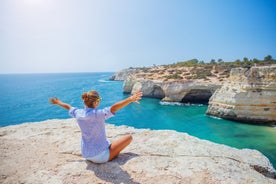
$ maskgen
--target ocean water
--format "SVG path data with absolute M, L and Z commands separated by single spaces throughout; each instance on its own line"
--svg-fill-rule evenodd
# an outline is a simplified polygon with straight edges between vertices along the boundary
M 65 73 L 63 74 L 0 74 L 0 126 L 5 126 L 18 124 L 26 122 L 36 122 L 51 119 L 65 119 L 70 118 L 67 111 L 57 106 L 50 105 L 48 101 L 49 97 L 58 97 L 63 101 L 77 107 L 83 107 L 81 96 L 82 93 L 93 89 L 98 91 L 103 99 L 99 107 L 109 106 L 129 96 L 122 93 L 123 82 L 107 80 L 114 73 Z M 146 128 L 158 130 L 164 129 L 175 130 L 180 132 L 184 132 L 202 139 L 209 140 L 218 143 L 224 144 L 238 148 L 245 148 L 256 149 L 260 151 L 269 158 L 272 164 L 276 167 L 276 127 L 261 126 L 239 123 L 211 117 L 204 115 L 207 109 L 207 105 L 188 105 L 176 103 L 160 103 L 160 99 L 144 98 L 138 104 L 134 103 L 117 112 L 115 117 L 106 121 L 111 124 L 132 126 L 136 128 Z

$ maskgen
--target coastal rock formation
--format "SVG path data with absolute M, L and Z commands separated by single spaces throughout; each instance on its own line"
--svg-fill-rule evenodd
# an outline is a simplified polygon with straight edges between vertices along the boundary
M 232 120 L 256 123 L 265 124 L 276 124 L 276 65 L 268 67 L 269 66 L 260 67 L 242 68 L 238 68 L 232 69 L 228 81 L 224 83 L 222 87 L 216 91 L 214 95 L 210 98 L 208 109 L 206 114 Z
M 208 66 L 204 67 L 200 66 L 191 67 L 175 66 L 156 66 L 148 68 L 143 67 L 141 68 L 135 68 L 125 69 L 116 73 L 110 77 L 110 80 L 124 80 L 123 93 L 133 93 L 138 90 L 141 90 L 146 97 L 150 97 L 155 98 L 162 99 L 162 101 L 174 102 L 193 103 L 203 103 L 207 104 L 214 91 L 221 86 L 223 81 L 228 77 L 228 69 L 226 68 L 215 66 Z
M 113 183 L 118 184 L 123 183 L 127 184 L 178 183 L 213 183 L 217 184 L 222 183 L 254 183 L 271 184 L 276 183 L 276 176 L 275 171 L 267 158 L 259 152 L 255 150 L 243 149 L 237 149 L 203 140 L 191 136 L 185 133 L 181 133 L 167 130 L 153 131 L 145 129 L 135 129 L 130 127 L 122 126 L 118 127 L 113 125 L 107 124 L 107 132 L 108 138 L 112 141 L 117 139 L 122 135 L 130 133 L 133 137 L 133 142 L 116 158 L 112 161 L 104 164 L 95 164 L 85 160 L 80 154 L 80 131 L 77 124 L 72 118 L 67 120 L 51 120 L 43 122 L 33 123 L 29 123 L 13 126 L 4 127 L 0 128 L 0 183 L 51 183 L 55 184 L 64 183 Z
M 140 79 L 129 77 L 124 81 L 123 90 L 124 93 L 133 93 L 137 91 L 142 91 L 144 96 L 149 97 L 155 98 L 162 99 L 162 101 L 172 102 L 193 103 L 208 103 L 209 99 L 215 91 L 220 85 L 209 83 L 211 82 L 191 81 L 183 81 L 167 82 L 155 80 Z
M 110 76 L 109 80 L 122 81 L 126 80 L 128 76 L 132 75 L 133 74 L 138 72 L 140 70 L 136 69 L 131 69 L 132 68 L 128 69 L 124 69 L 120 71 L 115 73 L 114 75 Z

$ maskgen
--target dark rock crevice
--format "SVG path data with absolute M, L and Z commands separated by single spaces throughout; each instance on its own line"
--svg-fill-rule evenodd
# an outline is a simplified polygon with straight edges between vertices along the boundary
M 208 104 L 208 102 L 211 96 L 212 96 L 212 92 L 210 90 L 204 89 L 191 89 L 183 98 L 181 101 L 181 103 L 185 103 L 202 104 Z

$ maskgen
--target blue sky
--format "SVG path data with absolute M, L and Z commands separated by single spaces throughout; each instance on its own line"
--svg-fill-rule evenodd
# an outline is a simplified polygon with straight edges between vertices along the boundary
M 127 67 L 148 66 L 167 64 L 188 60 L 194 58 L 208 62 L 212 59 L 222 59 L 226 61 L 232 61 L 246 57 L 250 59 L 262 59 L 269 54 L 276 59 L 276 0 L 108 0 L 0 0 L 0 73 L 37 73 L 60 72 L 86 72 L 117 71 Z

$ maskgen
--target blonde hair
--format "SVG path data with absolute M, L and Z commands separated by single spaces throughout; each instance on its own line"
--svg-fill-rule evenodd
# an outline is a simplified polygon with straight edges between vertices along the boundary
M 98 101 L 100 98 L 100 97 L 97 91 L 94 90 L 90 90 L 92 91 L 89 91 L 85 93 L 82 94 L 82 98 L 85 105 L 89 108 L 95 108 L 94 102 Z

